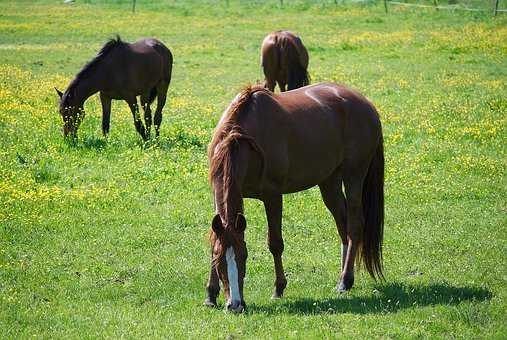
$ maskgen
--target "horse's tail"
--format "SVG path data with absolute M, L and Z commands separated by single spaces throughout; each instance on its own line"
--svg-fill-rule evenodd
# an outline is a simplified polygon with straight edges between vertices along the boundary
M 382 248 L 384 224 L 384 163 L 383 138 L 381 134 L 379 143 L 368 170 L 363 187 L 362 201 L 365 220 L 365 226 L 361 248 L 361 258 L 369 274 L 375 279 L 384 279 L 383 273 L 382 256 Z
M 173 56 L 170 50 L 167 47 L 167 65 L 166 78 L 168 85 L 170 84 L 172 75 L 173 60 Z
M 310 83 L 310 81 L 309 76 L 306 69 L 302 67 L 299 63 L 290 66 L 289 70 L 288 81 L 288 90 L 291 90 L 311 84 Z
M 303 63 L 301 59 L 300 52 L 293 44 L 288 44 L 288 55 L 289 59 L 288 72 L 288 90 L 290 90 L 305 86 L 310 84 L 310 77 L 307 71 L 306 67 Z

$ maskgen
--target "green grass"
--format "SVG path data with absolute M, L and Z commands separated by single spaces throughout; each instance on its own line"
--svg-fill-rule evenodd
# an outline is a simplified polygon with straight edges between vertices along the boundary
M 95 337 L 288 338 L 337 337 L 370 338 L 507 338 L 507 221 L 506 217 L 507 57 L 507 16 L 475 13 L 393 8 L 387 16 L 382 5 L 335 5 L 331 2 L 287 2 L 282 10 L 276 1 L 226 2 L 139 1 L 136 15 L 130 14 L 130 2 L 87 1 L 65 6 L 59 2 L 5 2 L 0 2 L 0 338 L 91 338 Z M 245 297 L 249 310 L 240 316 L 202 307 L 209 264 L 207 233 L 214 210 L 207 178 L 206 146 L 222 111 L 244 84 L 263 79 L 259 61 L 259 44 L 268 32 L 283 28 L 299 32 L 310 53 L 310 72 L 313 82 L 332 81 L 347 83 L 367 95 L 381 111 L 385 138 L 386 172 L 385 283 L 375 283 L 361 270 L 353 290 L 340 296 L 333 289 L 338 278 L 339 242 L 334 224 L 315 189 L 285 197 L 283 218 L 285 245 L 284 261 L 289 283 L 282 301 L 269 300 L 274 278 L 272 259 L 266 245 L 266 222 L 260 201 L 246 201 L 248 258 Z M 173 50 L 175 64 L 159 144 L 141 145 L 126 104 L 114 101 L 110 139 L 104 142 L 100 130 L 100 103 L 95 96 L 86 103 L 86 116 L 74 146 L 63 141 L 54 86 L 63 89 L 86 61 L 93 57 L 103 43 L 118 32 L 126 41 L 155 35 Z

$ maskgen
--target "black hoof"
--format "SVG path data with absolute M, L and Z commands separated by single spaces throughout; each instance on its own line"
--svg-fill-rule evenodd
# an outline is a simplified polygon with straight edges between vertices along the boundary
M 280 284 L 275 284 L 275 287 L 271 298 L 274 299 L 278 299 L 282 298 L 284 290 L 285 290 L 287 283 L 288 282 L 284 282 Z
M 353 276 L 351 277 L 345 277 L 341 280 L 336 288 L 338 292 L 342 293 L 347 291 L 351 289 L 354 283 L 354 278 Z
M 204 302 L 203 301 L 203 305 L 208 307 L 213 308 L 217 307 L 217 305 L 216 300 L 213 300 L 209 298 L 206 298 Z
M 282 298 L 283 294 L 279 293 L 275 291 L 275 293 L 274 291 L 271 297 L 272 300 L 277 300 Z

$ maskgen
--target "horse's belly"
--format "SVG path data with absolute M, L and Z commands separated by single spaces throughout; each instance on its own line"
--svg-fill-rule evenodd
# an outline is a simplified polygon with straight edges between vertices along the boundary
M 321 157 L 309 158 L 302 161 L 293 162 L 290 167 L 284 184 L 283 193 L 289 193 L 305 190 L 321 183 L 329 177 L 336 169 L 340 163 L 339 155 L 337 153 L 326 157 Z
M 340 122 L 336 119 L 322 119 L 321 123 L 317 117 L 312 121 L 314 127 L 296 130 L 287 143 L 288 163 L 285 185 L 285 191 L 290 192 L 300 191 L 319 184 L 329 177 L 337 168 L 343 160 L 344 156 L 344 148 L 342 130 L 340 127 Z M 309 121 L 306 126 L 311 126 Z
M 335 133 L 331 138 L 325 138 L 321 140 L 303 139 L 299 139 L 294 142 L 285 145 L 284 151 L 279 150 L 277 158 L 273 153 L 268 161 L 269 172 L 267 178 L 268 182 L 266 184 L 270 190 L 277 191 L 283 193 L 290 193 L 305 190 L 321 183 L 329 177 L 339 166 L 343 160 L 344 156 L 344 150 Z M 306 140 L 304 144 L 299 143 L 302 140 Z

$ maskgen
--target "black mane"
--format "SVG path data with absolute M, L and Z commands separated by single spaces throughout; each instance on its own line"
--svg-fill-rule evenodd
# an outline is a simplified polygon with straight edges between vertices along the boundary
M 121 39 L 119 35 L 117 35 L 116 38 L 111 39 L 104 44 L 96 56 L 83 67 L 78 73 L 74 79 L 69 86 L 68 92 L 72 88 L 81 80 L 87 77 L 93 70 L 111 51 L 117 47 L 126 44 Z

